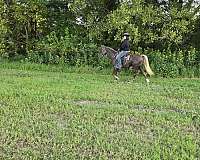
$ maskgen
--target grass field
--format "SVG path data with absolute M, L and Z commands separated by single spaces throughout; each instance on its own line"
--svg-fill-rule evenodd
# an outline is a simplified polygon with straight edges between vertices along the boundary
M 23 63 L 20 67 L 13 64 L 1 64 L 0 69 L 0 159 L 108 159 L 186 159 L 190 160 L 195 159 L 200 159 L 200 79 L 174 79 L 152 78 L 151 82 L 148 86 L 141 76 L 132 82 L 130 76 L 123 75 L 121 80 L 117 82 L 113 80 L 112 75 L 89 72 L 87 74 L 69 71 L 63 72 L 53 72 L 47 67 L 41 71 L 34 69 L 23 69 Z M 35 65 L 36 69 L 40 65 Z

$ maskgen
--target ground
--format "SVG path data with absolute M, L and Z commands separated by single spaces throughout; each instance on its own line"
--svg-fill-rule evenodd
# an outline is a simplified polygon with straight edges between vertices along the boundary
M 147 84 L 144 79 L 140 77 L 132 81 L 132 77 L 127 75 L 122 75 L 122 79 L 118 81 L 113 80 L 112 76 L 108 74 L 93 73 L 63 72 L 41 71 L 25 69 L 17 67 L 9 67 L 10 65 L 0 66 L 0 159 L 191 159 L 200 159 L 200 119 L 199 115 L 200 111 L 200 79 L 180 78 L 169 79 L 159 78 L 151 78 L 151 83 Z

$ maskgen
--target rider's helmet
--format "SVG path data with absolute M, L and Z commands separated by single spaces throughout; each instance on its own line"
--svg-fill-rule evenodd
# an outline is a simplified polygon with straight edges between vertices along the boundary
M 129 37 L 131 35 L 127 32 L 126 32 L 122 35 L 125 36 Z

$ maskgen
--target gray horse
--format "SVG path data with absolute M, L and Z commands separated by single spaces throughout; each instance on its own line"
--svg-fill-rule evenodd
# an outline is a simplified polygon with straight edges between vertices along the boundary
M 148 78 L 147 79 L 147 75 L 152 76 L 154 74 L 149 65 L 148 57 L 145 55 L 129 55 L 129 56 L 125 62 L 123 64 L 123 68 L 128 68 L 132 70 L 134 74 L 134 78 L 137 77 L 135 76 L 141 72 L 144 76 L 147 82 L 150 82 Z M 101 51 L 102 55 L 106 56 L 111 60 L 113 67 L 115 64 L 116 57 L 118 52 L 115 50 L 109 47 L 102 45 L 101 47 Z M 114 67 L 113 71 L 113 75 L 117 80 L 119 79 L 118 74 L 120 71 L 121 70 L 116 70 Z

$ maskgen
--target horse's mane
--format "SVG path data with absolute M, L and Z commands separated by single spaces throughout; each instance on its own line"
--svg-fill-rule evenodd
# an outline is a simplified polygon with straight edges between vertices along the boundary
M 106 48 L 114 52 L 118 52 L 117 51 L 110 47 L 102 45 L 102 47 Z

